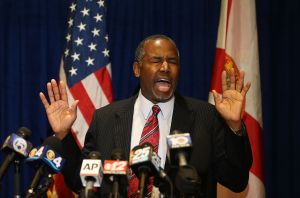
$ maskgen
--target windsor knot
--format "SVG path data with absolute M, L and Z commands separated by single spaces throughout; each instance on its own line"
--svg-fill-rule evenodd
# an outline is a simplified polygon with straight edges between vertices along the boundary
M 154 116 L 158 116 L 157 115 L 160 111 L 160 107 L 157 105 L 153 105 L 152 110 Z

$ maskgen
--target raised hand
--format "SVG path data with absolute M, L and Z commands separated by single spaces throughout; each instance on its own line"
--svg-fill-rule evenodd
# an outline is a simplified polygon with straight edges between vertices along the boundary
M 248 91 L 251 85 L 248 81 L 244 86 L 244 81 L 245 73 L 241 70 L 236 77 L 233 67 L 228 74 L 224 70 L 222 73 L 222 94 L 218 94 L 215 90 L 212 91 L 214 96 L 215 104 L 217 110 L 221 115 L 225 121 L 226 121 L 230 128 L 236 131 L 241 128 L 241 122 L 242 116 L 244 109 L 244 105 L 247 91 Z
M 45 108 L 47 114 L 48 120 L 54 132 L 59 139 L 63 139 L 68 133 L 77 116 L 76 117 L 77 106 L 79 102 L 78 100 L 74 101 L 72 105 L 69 107 L 68 99 L 67 95 L 66 86 L 65 82 L 61 81 L 58 87 L 57 82 L 56 82 L 53 78 L 51 81 L 47 83 L 47 89 L 50 102 L 50 105 L 49 103 L 45 96 L 41 91 L 39 95 L 42 102 Z

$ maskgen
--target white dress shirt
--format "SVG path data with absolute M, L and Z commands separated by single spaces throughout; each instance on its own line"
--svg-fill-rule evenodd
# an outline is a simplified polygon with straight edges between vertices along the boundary
M 157 115 L 159 126 L 159 139 L 158 154 L 161 158 L 161 167 L 164 168 L 166 159 L 167 149 L 167 143 L 166 138 L 168 134 L 169 136 L 170 131 L 173 112 L 174 106 L 174 97 L 168 101 L 164 103 L 157 103 L 161 110 Z M 132 128 L 131 149 L 139 144 L 142 133 L 144 126 L 148 119 L 152 114 L 152 107 L 154 104 L 143 96 L 139 90 L 139 94 L 134 106 L 134 110 Z M 159 197 L 157 188 L 153 188 L 152 197 Z

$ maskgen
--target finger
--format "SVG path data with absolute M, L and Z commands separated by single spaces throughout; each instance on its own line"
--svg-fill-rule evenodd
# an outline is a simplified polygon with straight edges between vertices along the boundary
M 220 94 L 219 94 L 214 90 L 212 90 L 213 95 L 215 103 L 216 104 L 220 103 L 222 100 L 222 98 Z
M 234 68 L 231 68 L 230 71 L 230 88 L 231 90 L 235 90 L 236 81 L 235 80 L 235 73 Z
M 56 101 L 60 100 L 60 95 L 58 86 L 56 80 L 52 79 L 51 82 L 52 87 L 54 95 L 54 97 Z
M 39 94 L 41 101 L 43 104 L 46 110 L 49 106 L 49 103 L 46 98 L 44 94 L 41 92 Z
M 243 87 L 244 81 L 245 72 L 243 71 L 238 72 L 240 73 L 238 78 L 236 82 L 236 89 L 238 92 L 242 92 L 241 91 Z
M 49 81 L 47 84 L 47 88 L 49 99 L 51 104 L 55 102 L 54 95 L 52 87 L 52 85 Z
M 250 82 L 247 82 L 245 86 L 243 88 L 241 92 L 242 96 L 244 97 L 247 93 L 250 88 L 251 84 Z
M 228 89 L 227 82 L 227 74 L 225 70 L 223 70 L 222 75 L 222 90 L 223 92 L 227 90 Z
M 76 114 L 77 112 L 77 105 L 78 107 L 79 100 L 75 100 L 71 106 L 71 108 Z
M 61 97 L 62 100 L 68 103 L 68 98 L 67 94 L 66 85 L 64 81 L 60 81 L 60 87 L 59 85 Z

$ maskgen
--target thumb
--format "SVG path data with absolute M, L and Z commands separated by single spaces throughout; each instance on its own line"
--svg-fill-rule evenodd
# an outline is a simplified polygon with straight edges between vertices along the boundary
M 220 103 L 222 100 L 222 98 L 220 94 L 219 94 L 214 90 L 212 90 L 213 95 L 215 103 L 216 104 Z
M 79 101 L 80 100 L 75 100 L 71 106 L 70 108 L 76 113 L 77 113 L 77 108 Z

